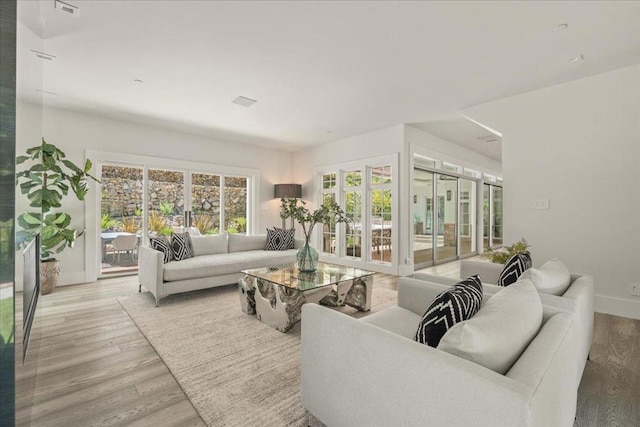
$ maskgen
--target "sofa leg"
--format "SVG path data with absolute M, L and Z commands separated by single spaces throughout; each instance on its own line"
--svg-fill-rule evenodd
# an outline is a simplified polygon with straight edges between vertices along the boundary
M 159 307 L 159 299 L 160 298 L 156 297 L 156 307 Z
M 305 410 L 305 421 L 304 425 L 307 427 L 310 427 L 310 414 L 309 412 Z
M 141 293 L 141 288 L 142 286 L 140 282 L 139 287 L 139 293 Z
M 591 354 L 589 351 L 587 359 L 588 361 L 592 361 Z

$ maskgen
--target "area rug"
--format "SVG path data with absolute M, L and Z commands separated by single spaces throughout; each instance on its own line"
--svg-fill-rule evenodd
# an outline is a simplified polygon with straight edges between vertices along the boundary
M 162 300 L 160 308 L 156 308 L 154 299 L 149 292 L 118 300 L 173 374 L 204 421 L 210 426 L 304 426 L 304 411 L 300 402 L 300 322 L 287 333 L 281 333 L 259 321 L 254 317 L 241 312 L 237 286 L 230 285 L 206 290 L 170 296 Z M 337 309 L 355 317 L 361 317 L 395 304 L 397 299 L 396 291 L 374 287 L 371 312 L 363 313 L 348 306 Z

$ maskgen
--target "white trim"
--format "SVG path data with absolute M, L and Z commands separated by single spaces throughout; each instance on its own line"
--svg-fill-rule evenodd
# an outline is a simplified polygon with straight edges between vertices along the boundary
M 90 159 L 96 166 L 96 171 L 104 164 L 120 164 L 124 166 L 144 167 L 144 180 L 147 181 L 148 168 L 171 169 L 185 172 L 185 184 L 189 172 L 202 173 L 209 173 L 220 175 L 223 181 L 223 176 L 236 176 L 247 177 L 249 184 L 247 190 L 247 234 L 254 233 L 257 219 L 256 214 L 261 203 L 259 192 L 255 190 L 261 179 L 259 169 L 237 167 L 212 163 L 205 163 L 159 157 L 95 150 L 85 150 L 85 159 Z M 100 227 L 100 210 L 101 190 L 100 185 L 91 181 L 87 202 L 85 206 L 85 225 L 86 229 L 85 242 L 85 267 L 84 282 L 92 282 L 97 280 L 99 273 L 101 251 L 97 238 L 97 231 Z M 143 194 L 143 203 L 146 202 L 146 194 Z M 142 226 L 146 228 L 146 217 Z M 185 210 L 188 202 L 185 197 Z M 221 188 L 225 182 L 221 181 Z M 221 213 L 225 208 L 221 206 Z M 219 226 L 224 227 L 223 222 Z
M 634 300 L 598 295 L 594 295 L 594 309 L 596 312 L 631 318 L 634 319 L 640 319 L 640 299 Z

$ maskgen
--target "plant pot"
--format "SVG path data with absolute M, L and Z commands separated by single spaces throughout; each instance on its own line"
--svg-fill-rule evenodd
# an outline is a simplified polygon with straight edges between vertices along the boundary
M 319 258 L 319 254 L 317 250 L 309 245 L 307 241 L 304 246 L 298 249 L 297 256 L 297 263 L 299 272 L 312 272 L 316 270 Z
M 40 294 L 45 295 L 51 293 L 57 285 L 60 272 L 60 265 L 58 260 L 54 260 L 52 261 L 45 261 L 41 262 L 40 267 Z

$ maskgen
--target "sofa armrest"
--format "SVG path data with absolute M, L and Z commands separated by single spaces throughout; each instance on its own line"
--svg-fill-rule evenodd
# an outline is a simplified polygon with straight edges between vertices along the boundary
M 163 297 L 162 293 L 163 273 L 163 255 L 161 252 L 146 246 L 141 246 L 139 249 L 139 280 L 141 285 L 143 286 L 155 296 L 157 306 L 159 299 Z
M 576 304 L 576 311 L 577 323 L 580 329 L 580 338 L 578 344 L 582 352 L 580 375 L 581 375 L 591 348 L 594 326 L 594 285 L 592 276 L 571 274 L 572 281 L 569 287 L 565 292 L 562 297 L 572 299 Z
M 436 283 L 419 279 L 405 277 L 401 277 L 398 282 L 398 300 L 397 305 L 418 315 L 422 316 L 431 302 L 442 292 L 452 288 L 447 284 Z
M 453 278 L 444 276 L 440 276 L 426 273 L 417 272 L 410 276 L 413 278 L 420 280 L 436 283 L 445 285 L 452 286 L 459 282 L 461 280 L 458 278 Z
M 301 356 L 301 398 L 303 407 L 327 425 L 369 426 L 412 425 L 445 425 L 450 426 L 491 425 L 526 426 L 530 424 L 529 404 L 533 391 L 525 385 L 466 360 L 427 346 L 325 307 L 314 304 L 305 304 L 302 309 Z
M 489 262 L 466 260 L 462 260 L 460 266 L 460 277 L 463 279 L 475 275 L 479 275 L 482 283 L 493 284 L 497 284 L 500 274 L 504 267 L 503 265 Z

